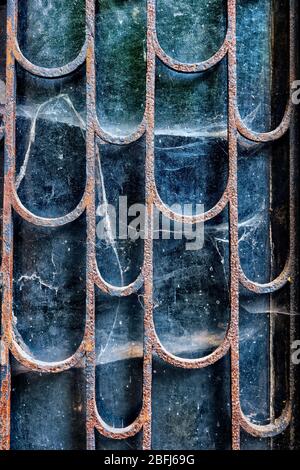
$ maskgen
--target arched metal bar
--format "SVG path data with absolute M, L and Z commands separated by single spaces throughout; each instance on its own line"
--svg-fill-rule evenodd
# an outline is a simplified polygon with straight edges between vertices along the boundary
M 163 202 L 158 193 L 155 182 L 152 180 L 153 201 L 158 210 L 165 216 L 170 219 L 179 222 L 186 224 L 194 224 L 204 222 L 210 220 L 214 218 L 221 213 L 228 203 L 229 199 L 229 191 L 227 187 L 223 194 L 221 198 L 214 207 L 203 213 L 191 216 L 177 213 L 173 211 Z
M 295 24 L 294 5 L 291 3 L 289 16 L 290 20 L 290 24 L 289 31 L 290 41 L 289 74 L 289 100 L 282 120 L 276 129 L 266 132 L 255 132 L 249 129 L 244 123 L 238 110 L 237 99 L 235 103 L 235 119 L 238 132 L 250 141 L 262 143 L 274 141 L 279 139 L 285 135 L 289 128 L 294 114 L 294 107 L 292 93 L 293 95 L 293 84 L 296 79 L 295 57 L 294 50 L 295 46 L 293 42 L 295 39 Z
M 227 35 L 222 45 L 218 51 L 214 55 L 208 59 L 204 61 L 196 63 L 187 63 L 181 62 L 170 57 L 162 48 L 158 40 L 156 30 L 153 34 L 153 39 L 155 51 L 158 58 L 169 68 L 177 72 L 186 73 L 197 73 L 206 71 L 210 69 L 219 63 L 226 55 L 228 51 L 228 40 L 229 32 Z
M 284 268 L 280 274 L 274 280 L 267 283 L 260 283 L 252 281 L 246 276 L 241 266 L 240 265 L 239 271 L 239 275 L 240 283 L 248 290 L 257 294 L 266 294 L 275 292 L 282 288 L 288 282 L 291 275 L 291 263 L 290 256 L 288 256 L 288 259 Z
M 252 423 L 244 414 L 240 408 L 240 425 L 246 432 L 255 437 L 265 438 L 272 437 L 276 436 L 282 433 L 289 425 L 291 421 L 292 411 L 291 402 L 287 401 L 286 405 L 280 417 L 276 418 L 273 423 L 265 425 L 260 425 Z
M 101 417 L 98 411 L 97 405 L 94 399 L 94 411 L 93 424 L 96 429 L 104 436 L 111 439 L 126 439 L 135 435 L 142 429 L 144 422 L 144 414 L 142 410 L 137 418 L 131 424 L 126 427 L 122 428 L 116 428 L 107 424 Z
M 98 118 L 95 110 L 94 115 L 94 127 L 95 133 L 98 138 L 98 145 L 104 142 L 109 144 L 120 145 L 127 145 L 139 140 L 146 132 L 146 121 L 144 116 L 142 121 L 136 130 L 126 136 L 114 136 L 108 133 L 101 128 Z M 100 138 L 103 142 L 99 142 Z
M 11 198 L 12 206 L 17 213 L 25 220 L 28 222 L 38 226 L 49 227 L 57 227 L 65 225 L 75 220 L 85 211 L 89 197 L 88 195 L 89 193 L 88 189 L 86 189 L 80 201 L 74 210 L 65 215 L 59 217 L 53 218 L 48 218 L 42 217 L 35 215 L 24 206 L 21 201 L 16 191 L 14 183 L 11 183 Z
M 59 361 L 47 362 L 41 361 L 35 358 L 31 355 L 26 352 L 18 343 L 15 338 L 13 330 L 11 339 L 8 343 L 8 346 L 12 354 L 18 362 L 26 368 L 32 371 L 47 373 L 58 373 L 69 369 L 73 367 L 84 357 L 85 351 L 85 343 L 84 338 L 82 341 L 76 352 L 72 355 L 64 360 Z
M 26 70 L 30 73 L 37 76 L 45 78 L 57 78 L 65 76 L 70 74 L 78 68 L 84 63 L 86 59 L 87 47 L 87 33 L 86 36 L 85 41 L 78 55 L 70 62 L 62 66 L 58 67 L 44 67 L 38 66 L 34 64 L 25 57 L 20 48 L 19 43 L 17 38 L 18 8 L 18 2 L 14 0 L 12 4 L 12 9 L 11 13 L 12 25 L 10 32 L 10 37 L 12 45 L 12 50 L 14 57 L 19 64 Z
M 230 29 L 227 30 L 226 36 L 223 43 L 218 51 L 212 56 L 206 60 L 200 62 L 192 63 L 187 63 L 176 60 L 169 56 L 163 49 L 160 44 L 157 36 L 156 25 L 156 0 L 150 0 L 152 10 L 154 17 L 154 27 L 152 33 L 152 37 L 153 45 L 156 55 L 166 66 L 175 71 L 185 73 L 195 73 L 202 72 L 208 70 L 216 65 L 224 58 L 228 51 L 228 47 L 231 34 Z
M 55 67 L 51 68 L 38 66 L 30 62 L 23 54 L 20 49 L 16 36 L 14 42 L 14 55 L 17 62 L 27 71 L 32 74 L 42 78 L 59 78 L 71 74 L 81 66 L 82 66 L 86 59 L 87 43 L 87 39 L 81 49 L 81 50 L 75 59 L 68 63 L 64 65 L 59 67 Z
M 281 122 L 276 129 L 268 132 L 261 133 L 250 130 L 244 123 L 240 115 L 238 108 L 236 107 L 235 113 L 236 115 L 236 122 L 237 128 L 240 134 L 244 137 L 251 141 L 259 143 L 263 143 L 270 142 L 277 140 L 284 136 L 289 129 L 294 110 L 294 105 L 290 99 Z
M 138 276 L 136 280 L 126 286 L 116 286 L 112 285 L 104 280 L 96 263 L 96 265 L 93 270 L 93 274 L 95 285 L 106 294 L 117 297 L 125 297 L 138 292 L 143 285 L 144 281 L 143 275 L 142 273 Z
M 153 350 L 157 353 L 159 357 L 167 363 L 179 368 L 190 369 L 198 369 L 207 367 L 215 363 L 226 355 L 230 348 L 230 334 L 231 336 L 230 327 L 227 331 L 224 339 L 220 345 L 210 354 L 201 358 L 193 359 L 182 358 L 175 355 L 171 353 L 164 347 L 159 338 L 156 331 L 154 323 L 152 326 L 153 346 Z

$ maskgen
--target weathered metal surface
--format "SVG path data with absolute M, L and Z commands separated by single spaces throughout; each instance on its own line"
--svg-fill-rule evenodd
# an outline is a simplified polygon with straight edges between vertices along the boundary
M 227 0 L 228 25 L 227 33 L 222 46 L 212 57 L 201 63 L 182 63 L 166 54 L 158 42 L 156 31 L 156 0 L 147 0 L 147 53 L 146 104 L 144 117 L 139 127 L 132 135 L 121 137 L 110 135 L 102 129 L 96 113 L 95 30 L 95 6 L 93 0 L 86 0 L 86 41 L 77 58 L 64 66 L 56 68 L 47 68 L 34 65 L 22 54 L 17 41 L 17 24 L 18 0 L 8 0 L 7 38 L 7 55 L 5 129 L 5 169 L 3 215 L 3 257 L 2 261 L 3 287 L 1 346 L 0 444 L 0 449 L 8 449 L 10 444 L 10 365 L 9 352 L 27 369 L 44 373 L 55 373 L 72 368 L 84 359 L 87 391 L 86 398 L 86 415 L 87 449 L 95 449 L 95 428 L 104 436 L 114 439 L 124 439 L 143 431 L 143 449 L 151 449 L 152 405 L 152 362 L 154 352 L 167 363 L 180 368 L 193 369 L 208 367 L 225 356 L 230 351 L 231 365 L 232 449 L 240 449 L 240 428 L 257 437 L 270 437 L 282 432 L 289 424 L 291 417 L 291 407 L 289 398 L 280 417 L 266 426 L 253 424 L 242 412 L 240 401 L 239 318 L 239 289 L 240 283 L 247 289 L 258 294 L 276 291 L 291 281 L 293 287 L 295 267 L 295 155 L 292 149 L 290 155 L 290 242 L 289 258 L 283 271 L 277 278 L 267 284 L 261 284 L 250 281 L 242 271 L 238 248 L 237 143 L 239 134 L 254 142 L 266 142 L 278 140 L 290 129 L 291 146 L 293 150 L 293 108 L 291 97 L 281 124 L 274 130 L 262 133 L 253 132 L 242 121 L 237 106 L 236 17 L 236 0 Z M 225 192 L 213 208 L 198 216 L 184 216 L 175 213 L 164 204 L 157 191 L 154 169 L 155 78 L 157 57 L 171 69 L 186 73 L 192 73 L 209 70 L 226 56 L 228 63 L 228 127 L 229 175 Z M 171 219 L 191 224 L 215 218 L 227 205 L 229 209 L 230 255 L 230 293 L 231 315 L 226 335 L 221 345 L 210 355 L 197 359 L 183 359 L 167 351 L 161 343 L 155 329 L 153 314 L 153 214 L 154 206 Z M 87 178 L 84 194 L 78 206 L 70 213 L 57 218 L 38 217 L 24 207 L 17 194 L 15 165 L 16 87 L 16 62 L 32 74 L 49 79 L 70 74 L 86 61 L 87 90 L 86 171 Z M 69 358 L 56 362 L 43 362 L 37 360 L 22 349 L 15 336 L 12 307 L 13 303 L 13 247 L 12 214 L 13 209 L 24 219 L 38 226 L 53 227 L 64 225 L 78 218 L 85 210 L 87 225 L 86 316 L 84 337 L 77 351 Z M 122 145 L 137 141 L 144 133 L 146 141 L 145 185 L 147 220 L 150 236 L 145 241 L 142 274 L 131 284 L 125 287 L 113 286 L 103 280 L 97 266 L 95 248 L 95 160 L 98 152 L 97 141 Z M 95 285 L 111 296 L 128 296 L 144 285 L 143 397 L 141 413 L 132 424 L 124 428 L 115 428 L 104 422 L 97 409 L 95 390 Z M 290 0 L 290 83 L 295 80 L 294 60 L 295 26 L 294 22 L 295 0 Z

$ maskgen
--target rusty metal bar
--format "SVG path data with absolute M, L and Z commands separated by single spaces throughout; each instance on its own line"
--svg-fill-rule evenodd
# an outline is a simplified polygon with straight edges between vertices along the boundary
M 294 399 L 291 385 L 290 398 L 281 416 L 268 425 L 257 425 L 250 422 L 241 409 L 239 383 L 239 284 L 258 294 L 275 292 L 291 281 L 291 311 L 295 312 L 295 218 L 295 155 L 293 135 L 293 105 L 290 97 L 284 117 L 277 129 L 262 133 L 255 133 L 242 122 L 237 105 L 236 20 L 236 0 L 227 0 L 228 29 L 223 44 L 213 56 L 204 62 L 192 64 L 182 63 L 168 56 L 159 44 L 156 31 L 156 0 L 147 0 L 147 51 L 146 106 L 143 120 L 134 133 L 125 137 L 118 137 L 108 134 L 103 130 L 96 114 L 95 27 L 95 0 L 86 0 L 86 41 L 76 59 L 62 67 L 56 68 L 38 67 L 23 56 L 17 41 L 18 0 L 9 0 L 7 24 L 7 59 L 6 78 L 7 94 L 5 114 L 5 174 L 4 179 L 2 272 L 3 284 L 1 347 L 0 432 L 0 449 L 8 449 L 10 444 L 10 352 L 26 369 L 47 373 L 55 373 L 72 368 L 81 360 L 85 359 L 86 389 L 86 415 L 87 449 L 95 449 L 95 430 L 107 437 L 114 439 L 124 439 L 143 431 L 143 449 L 151 449 L 152 401 L 152 363 L 153 353 L 158 354 L 161 359 L 175 367 L 194 369 L 208 367 L 230 352 L 231 370 L 232 449 L 240 449 L 240 428 L 254 436 L 267 437 L 279 434 L 289 425 L 291 418 L 291 403 Z M 157 58 L 174 71 L 193 73 L 208 70 L 226 57 L 228 61 L 228 131 L 229 175 L 225 191 L 215 207 L 198 216 L 186 216 L 177 214 L 165 205 L 157 191 L 154 169 L 155 165 L 154 139 L 155 133 L 155 79 Z M 197 359 L 183 359 L 168 352 L 161 343 L 155 329 L 153 317 L 153 212 L 155 207 L 171 219 L 191 224 L 216 217 L 228 205 L 229 211 L 230 267 L 230 294 L 231 314 L 227 332 L 222 344 L 210 355 Z M 87 113 L 86 138 L 86 168 L 87 180 L 84 194 L 78 206 L 70 213 L 58 218 L 45 218 L 36 216 L 22 204 L 17 194 L 15 168 L 16 82 L 16 61 L 31 74 L 50 79 L 70 74 L 85 62 L 87 87 L 86 91 Z M 77 219 L 85 210 L 87 225 L 86 294 L 86 320 L 84 337 L 78 349 L 71 357 L 59 362 L 44 362 L 36 360 L 23 350 L 16 340 L 12 318 L 13 292 L 13 239 L 12 214 L 13 210 L 30 223 L 40 226 L 58 227 Z M 270 142 L 281 138 L 289 129 L 291 133 L 290 148 L 290 245 L 289 256 L 283 271 L 277 278 L 266 284 L 255 283 L 247 279 L 241 268 L 238 247 L 237 138 L 241 135 L 254 142 Z M 145 181 L 148 236 L 145 241 L 142 274 L 130 285 L 122 288 L 106 283 L 100 274 L 101 268 L 97 266 L 95 250 L 95 163 L 101 156 L 101 142 L 123 145 L 135 141 L 145 134 L 146 140 Z M 98 412 L 95 393 L 95 286 L 112 296 L 126 296 L 144 287 L 144 306 L 143 402 L 140 413 L 136 420 L 125 428 L 114 428 L 106 424 Z M 290 0 L 290 82 L 295 80 L 295 26 L 294 22 L 295 0 Z M 294 327 L 291 319 L 291 340 Z

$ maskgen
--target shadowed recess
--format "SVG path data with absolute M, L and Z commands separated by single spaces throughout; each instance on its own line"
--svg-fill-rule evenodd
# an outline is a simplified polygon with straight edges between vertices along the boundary
M 96 396 L 99 413 L 106 423 L 115 427 L 124 427 L 132 423 L 139 414 L 142 406 L 143 322 L 143 312 L 142 293 L 132 295 L 128 297 L 110 297 L 101 293 L 99 289 L 96 290 Z
M 271 248 L 272 259 L 271 272 L 271 279 L 273 279 L 281 273 L 285 265 L 288 258 L 290 247 L 290 236 L 289 232 L 292 222 L 290 219 L 290 204 L 292 205 L 291 191 L 298 193 L 296 189 L 290 186 L 293 182 L 290 183 L 290 158 L 293 152 L 292 147 L 294 145 L 290 139 L 290 131 L 283 138 L 272 143 L 270 147 L 271 158 L 270 159 L 270 170 L 271 174 L 270 195 L 271 200 L 270 209 L 270 219 L 271 239 L 272 243 Z M 297 198 L 296 193 L 293 197 Z M 298 237 L 296 234 L 292 236 Z
M 240 336 L 239 340 L 240 348 L 240 384 L 241 406 L 244 413 L 253 423 L 260 424 L 265 424 L 269 423 L 270 413 L 270 309 L 270 295 L 257 295 L 240 288 Z M 266 447 L 268 444 L 268 440 L 266 440 Z
M 22 347 L 40 360 L 51 361 L 63 360 L 76 351 L 80 344 L 83 337 L 85 322 L 85 281 L 86 229 L 84 216 L 77 220 L 63 227 L 55 228 L 42 228 L 34 226 L 14 215 L 14 303 L 13 307 L 14 317 L 14 323 L 17 330 L 17 340 Z
M 145 105 L 146 83 L 146 0 L 97 0 L 96 5 L 96 74 L 97 112 L 101 126 L 114 135 L 125 135 L 132 132 L 139 124 L 143 117 Z
M 157 59 L 156 80 L 155 134 L 161 134 L 197 137 L 219 137 L 227 138 L 227 71 L 226 66 L 227 62 L 225 58 L 217 66 L 212 69 L 205 72 L 189 74 L 177 72 L 169 69 Z
M 153 408 L 153 424 L 152 433 L 154 450 L 207 450 L 230 449 L 231 441 L 230 436 L 231 428 L 230 405 L 230 371 L 229 357 L 227 356 L 208 368 L 197 370 L 187 370 L 175 368 L 155 358 L 153 369 L 153 396 L 157 406 Z
M 242 0 L 237 3 L 237 74 L 238 104 L 241 116 L 247 126 L 254 131 L 266 132 L 278 126 L 282 119 L 289 95 L 289 65 L 288 54 L 289 0 Z M 272 59 L 272 74 L 270 68 Z
M 145 196 L 145 170 L 144 166 L 145 156 L 145 143 L 143 138 L 138 141 L 127 146 L 107 145 L 100 145 L 96 161 L 96 256 L 99 270 L 104 279 L 111 284 L 118 286 L 124 286 L 134 281 L 140 273 L 143 263 L 143 254 L 144 242 L 142 238 L 144 232 L 143 215 Z M 132 226 L 137 220 L 136 233 L 136 238 Z M 137 223 L 139 218 L 141 223 Z
M 205 2 L 197 0 L 156 0 L 157 10 L 157 32 L 159 41 L 162 48 L 173 58 L 183 62 L 193 63 L 203 61 L 209 58 L 217 52 L 221 46 L 226 36 L 227 0 L 210 0 Z
M 205 226 L 204 237 L 204 244 L 194 250 L 189 249 L 190 240 L 183 236 L 182 240 L 174 239 L 175 228 L 170 240 L 155 240 L 154 245 L 154 317 L 156 330 L 161 342 L 168 351 L 178 356 L 186 358 L 199 358 L 211 353 L 221 344 L 224 339 L 228 324 L 229 314 L 228 244 L 222 242 L 228 230 L 226 213 L 224 213 L 218 224 Z
M 286 405 L 289 387 L 288 382 L 289 358 L 290 312 L 288 306 L 289 291 L 286 287 L 271 295 L 258 295 L 248 291 L 241 287 L 240 292 L 240 378 L 241 406 L 244 413 L 252 423 L 262 425 L 269 424 L 281 415 Z M 277 439 L 254 440 L 251 436 L 244 434 L 242 440 L 242 449 L 268 449 L 272 444 L 272 449 L 276 448 L 275 443 Z
M 291 345 L 290 334 L 294 324 L 296 328 L 299 327 L 299 312 L 295 311 L 289 301 L 290 297 L 290 286 L 287 285 L 272 295 L 272 302 L 270 305 L 270 318 L 273 338 L 270 343 L 271 363 L 270 383 L 272 387 L 271 392 L 271 398 L 272 410 L 275 417 L 280 416 L 286 404 L 288 396 L 288 391 L 290 386 L 295 387 L 295 391 L 298 385 L 297 380 L 297 373 L 294 379 L 294 383 L 290 382 L 291 356 L 292 352 L 292 361 L 294 361 L 295 346 Z M 297 417 L 298 417 L 297 406 L 294 406 L 294 414 L 291 422 L 293 426 L 289 426 L 284 433 L 273 440 L 273 449 L 289 449 L 291 446 L 290 442 L 291 433 L 297 447 L 299 440 Z M 299 349 L 296 357 L 299 358 Z
M 239 217 L 239 252 L 241 265 L 246 275 L 256 282 L 268 282 L 270 277 L 270 240 L 269 236 L 270 224 L 269 216 L 270 200 L 269 185 L 270 171 L 270 150 L 269 146 L 253 144 L 243 139 L 239 147 L 238 172 Z M 256 177 L 259 173 L 260 177 Z
M 240 437 L 241 441 L 241 450 L 271 450 L 270 447 L 270 439 L 262 438 L 255 437 L 250 435 L 245 431 L 241 429 Z
M 86 442 L 85 431 L 85 380 L 81 369 L 74 369 L 58 374 L 39 374 L 22 370 L 18 364 L 14 363 L 12 382 L 12 397 L 11 446 L 12 450 L 76 450 L 85 449 Z
M 227 84 L 226 59 L 214 69 L 207 72 L 190 75 L 171 71 L 157 60 L 155 130 L 155 175 L 158 192 L 163 201 L 169 206 L 175 203 L 184 204 L 204 204 L 205 212 L 213 207 L 220 199 L 226 187 L 228 175 L 227 111 Z
M 85 0 L 28 0 L 24 1 L 18 1 L 19 16 L 18 21 L 18 38 L 21 50 L 27 59 L 36 65 L 47 67 L 59 67 L 73 60 L 79 53 L 85 41 Z
M 16 164 L 16 187 L 22 203 L 36 215 L 47 217 L 55 217 L 65 215 L 76 207 L 83 195 L 86 180 L 85 171 L 86 158 L 85 139 L 85 76 L 83 68 L 71 76 L 63 79 L 48 80 L 35 77 L 18 68 L 16 144 L 17 149 Z
M 257 144 L 242 138 L 239 145 L 238 174 L 239 218 L 239 252 L 242 269 L 250 280 L 260 283 L 266 283 L 277 277 L 283 269 L 288 257 L 288 245 L 289 215 L 288 211 L 289 193 L 289 180 L 288 145 L 287 136 L 278 141 L 268 144 Z
M 185 204 L 203 204 L 205 212 L 215 206 L 222 196 L 227 184 L 228 174 L 228 148 L 227 141 L 225 137 L 212 136 L 206 137 L 201 136 L 197 137 L 191 137 L 187 135 L 156 135 L 155 142 L 155 175 L 157 190 L 163 202 L 167 205 L 179 204 L 183 206 Z

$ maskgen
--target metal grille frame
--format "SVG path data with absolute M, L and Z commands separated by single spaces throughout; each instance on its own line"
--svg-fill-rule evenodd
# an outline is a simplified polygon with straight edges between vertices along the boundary
M 280 126 L 270 132 L 256 133 L 247 127 L 240 117 L 237 102 L 236 0 L 227 0 L 227 33 L 221 48 L 210 59 L 197 63 L 182 63 L 169 56 L 160 46 L 156 31 L 156 0 L 147 0 L 147 49 L 146 104 L 143 120 L 135 132 L 125 137 L 116 137 L 105 132 L 102 128 L 96 113 L 95 30 L 95 0 L 86 0 L 86 40 L 79 54 L 72 62 L 57 68 L 40 67 L 31 63 L 21 52 L 17 38 L 18 0 L 8 0 L 7 26 L 6 107 L 4 115 L 5 125 L 0 131 L 0 139 L 5 137 L 5 150 L 2 265 L 3 291 L 1 331 L 0 444 L 0 449 L 7 450 L 10 446 L 10 397 L 11 377 L 10 354 L 21 364 L 29 370 L 44 373 L 56 373 L 70 369 L 80 362 L 84 363 L 86 382 L 86 421 L 87 449 L 95 449 L 95 429 L 103 436 L 114 439 L 125 439 L 143 431 L 143 450 L 151 449 L 152 399 L 152 366 L 153 354 L 157 354 L 162 360 L 176 367 L 188 369 L 198 369 L 208 367 L 229 353 L 231 360 L 231 400 L 232 450 L 240 449 L 240 429 L 256 437 L 271 437 L 282 433 L 291 423 L 294 396 L 293 365 L 290 365 L 290 385 L 285 407 L 280 416 L 267 425 L 253 424 L 243 413 L 240 402 L 239 319 L 239 286 L 243 285 L 247 289 L 258 294 L 272 293 L 290 283 L 291 341 L 294 336 L 295 323 L 293 314 L 296 310 L 296 242 L 295 238 L 296 222 L 295 193 L 296 183 L 294 138 L 295 134 L 294 110 L 291 94 Z M 157 191 L 154 174 L 155 90 L 156 60 L 160 60 L 172 70 L 189 74 L 206 71 L 218 64 L 225 57 L 228 64 L 228 137 L 229 171 L 226 189 L 217 204 L 205 213 L 197 216 L 187 216 L 176 214 L 165 205 Z M 212 354 L 198 359 L 183 359 L 168 352 L 161 343 L 156 332 L 153 317 L 153 216 L 154 206 L 168 218 L 187 224 L 204 222 L 216 217 L 225 207 L 229 209 L 230 272 L 230 320 L 224 341 Z M 86 295 L 86 317 L 84 337 L 77 351 L 66 360 L 55 362 L 42 362 L 30 356 L 17 342 L 12 319 L 13 297 L 13 240 L 12 215 L 13 211 L 32 224 L 45 227 L 58 227 L 70 223 L 85 212 L 87 224 Z M 16 62 L 33 75 L 50 79 L 67 76 L 86 63 L 86 105 L 87 111 L 86 134 L 86 187 L 82 199 L 72 212 L 57 218 L 45 218 L 37 216 L 24 207 L 17 194 L 15 166 L 16 152 L 15 138 L 16 116 Z M 239 258 L 238 240 L 237 144 L 239 135 L 253 142 L 273 142 L 288 132 L 290 141 L 289 176 L 290 181 L 289 210 L 289 255 L 283 271 L 277 278 L 266 284 L 259 284 L 248 279 L 242 270 Z M 147 226 L 150 234 L 144 243 L 144 261 L 141 275 L 131 284 L 125 287 L 112 286 L 102 278 L 97 265 L 95 251 L 95 162 L 101 155 L 101 143 L 124 145 L 136 141 L 144 134 L 146 138 L 145 188 L 146 192 Z M 144 287 L 143 399 L 140 414 L 132 424 L 125 428 L 114 428 L 105 423 L 97 409 L 95 389 L 95 285 L 110 296 L 127 296 Z M 289 0 L 290 14 L 290 91 L 295 78 L 295 22 L 296 0 Z

